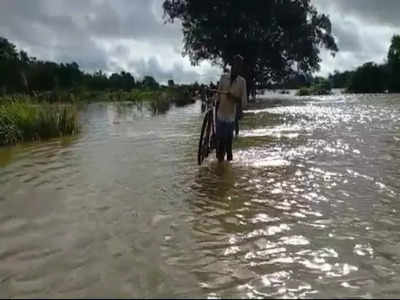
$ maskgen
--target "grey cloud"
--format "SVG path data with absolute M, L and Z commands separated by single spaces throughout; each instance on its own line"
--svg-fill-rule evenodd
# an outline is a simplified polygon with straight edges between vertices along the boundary
M 337 43 L 340 51 L 358 51 L 362 50 L 362 40 L 359 33 L 358 24 L 354 22 L 348 21 L 343 21 L 338 23 L 333 26 L 333 33 L 337 39 Z
M 335 10 L 338 15 L 343 18 L 349 16 L 353 16 L 362 20 L 363 23 L 368 24 L 374 24 L 400 27 L 400 21 L 399 15 L 400 9 L 400 1 L 396 0 L 336 0 L 334 1 L 318 0 L 321 6 L 328 7 Z
M 173 79 L 176 82 L 188 83 L 201 80 L 201 76 L 198 72 L 192 71 L 186 71 L 181 64 L 175 63 L 172 69 L 168 70 L 164 69 L 159 62 L 155 57 L 151 57 L 149 60 L 139 59 L 140 60 L 131 61 L 129 64 L 129 68 L 137 77 L 142 78 L 146 75 L 154 76 L 158 81 L 166 83 L 169 79 Z
M 125 67 L 127 71 L 134 72 L 139 76 L 150 74 L 160 81 L 165 81 L 172 78 L 177 82 L 189 82 L 195 80 L 205 82 L 217 79 L 218 73 L 216 68 L 205 71 L 200 68 L 184 69 L 182 60 L 172 66 L 154 58 L 171 59 L 167 56 L 175 53 L 178 62 L 182 48 L 182 34 L 180 24 L 164 24 L 162 18 L 162 0 L 29 0 L 1 0 L 0 5 L 0 34 L 38 58 L 60 61 L 76 61 L 86 70 L 91 71 L 102 69 L 108 72 L 120 71 Z M 328 70 L 358 65 L 369 60 L 384 60 L 391 35 L 400 25 L 398 14 L 400 10 L 400 0 L 337 0 L 333 1 L 323 0 L 313 0 L 321 12 L 329 15 L 333 25 L 333 32 L 337 39 L 340 50 L 335 60 L 324 58 L 322 69 Z M 146 58 L 135 56 L 134 50 L 122 46 L 122 40 L 139 42 L 143 45 L 150 45 L 151 53 L 147 53 Z M 105 44 L 112 44 L 112 49 Z
M 163 22 L 158 10 L 153 10 L 154 7 L 161 8 L 162 0 L 120 0 L 106 1 L 86 0 L 80 2 L 89 2 L 86 6 L 81 6 L 78 13 L 76 9 L 77 0 L 66 1 L 73 4 L 68 7 L 64 7 L 64 14 L 75 16 L 80 16 L 76 20 L 84 29 L 97 37 L 125 38 L 146 40 L 163 39 L 169 39 L 176 40 L 180 34 L 180 29 L 179 24 L 173 24 L 166 26 Z M 62 0 L 54 0 L 59 3 Z
M 319 0 L 312 0 L 319 10 L 329 16 L 331 20 L 333 33 L 337 39 L 339 50 L 334 60 L 328 59 L 325 55 L 322 70 L 329 70 L 336 69 L 341 70 L 352 69 L 368 61 L 373 61 L 379 63 L 383 62 L 386 56 L 392 35 L 399 32 L 400 20 L 398 16 L 400 9 L 400 1 L 396 0 L 337 0 L 333 1 Z M 327 75 L 326 73 L 321 75 Z
M 111 56 L 102 46 L 95 42 L 96 39 L 108 39 L 114 41 L 121 39 L 134 40 L 158 45 L 169 43 L 179 48 L 181 40 L 181 33 L 178 25 L 164 25 L 160 12 L 162 0 L 115 0 L 111 1 L 91 0 L 38 0 L 34 1 L 10 0 L 0 1 L 0 34 L 9 39 L 19 47 L 28 50 L 30 54 L 41 59 L 48 59 L 58 61 L 76 61 L 85 69 L 89 71 L 100 69 L 107 71 L 122 70 L 117 61 L 113 61 Z M 165 79 L 169 73 L 164 72 L 162 67 L 150 61 L 149 67 L 143 69 L 148 70 L 154 70 L 154 74 Z M 129 50 L 121 46 L 117 46 L 113 54 L 122 59 L 129 54 Z M 189 73 L 187 77 L 193 77 L 194 73 Z M 183 71 L 178 68 L 178 73 Z
M 37 1 L 24 1 L 16 0 L 14 1 L 0 1 L 0 28 L 3 35 L 22 48 L 29 49 L 29 53 L 42 59 L 49 59 L 59 61 L 76 61 L 84 68 L 91 70 L 101 68 L 106 65 L 106 52 L 94 43 L 89 32 L 82 30 L 78 23 L 75 22 L 73 17 L 69 15 L 60 15 L 48 10 L 60 1 L 51 1 L 47 0 Z M 80 1 L 83 2 L 91 2 L 89 1 Z
M 160 63 L 154 56 L 148 60 L 141 59 L 132 61 L 129 62 L 129 68 L 136 77 L 142 78 L 146 75 L 151 75 L 159 81 L 165 83 L 170 79 L 172 79 L 176 82 L 182 83 L 203 82 L 217 81 L 221 73 L 213 69 L 209 69 L 203 74 L 199 72 L 190 70 L 185 70 L 182 64 L 178 62 L 175 63 L 171 69 L 165 70 Z

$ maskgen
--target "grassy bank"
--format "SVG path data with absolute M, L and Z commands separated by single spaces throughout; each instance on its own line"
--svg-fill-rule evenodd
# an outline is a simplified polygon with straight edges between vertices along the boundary
M 166 113 L 173 103 L 177 106 L 182 106 L 195 102 L 184 88 L 172 88 L 156 89 L 158 90 L 134 89 L 127 91 L 120 90 L 114 91 L 92 91 L 84 89 L 58 90 L 36 94 L 34 96 L 20 95 L 6 95 L 0 98 L 0 145 L 17 144 L 15 143 L 40 140 L 68 135 L 73 135 L 79 131 L 78 117 L 76 105 L 80 103 L 97 102 L 139 102 L 145 104 L 153 114 Z
M 124 90 L 106 90 L 102 91 L 90 90 L 83 88 L 78 88 L 67 90 L 57 90 L 35 94 L 32 98 L 39 103 L 43 102 L 48 103 L 76 103 L 107 102 L 143 102 L 154 114 L 166 112 L 174 103 L 177 106 L 183 106 L 194 103 L 195 101 L 186 89 L 181 87 L 169 87 L 167 88 L 161 88 L 153 90 L 147 89 L 133 89 L 128 91 Z
M 74 134 L 79 131 L 78 116 L 76 109 L 73 105 L 57 105 L 45 103 L 38 104 L 22 97 L 17 100 L 4 98 L 0 102 L 0 145 L 16 144 L 21 142 L 34 141 Z

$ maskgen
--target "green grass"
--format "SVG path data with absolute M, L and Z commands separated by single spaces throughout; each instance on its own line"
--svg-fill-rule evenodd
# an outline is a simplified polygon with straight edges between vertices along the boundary
M 147 103 L 150 110 L 155 114 L 164 113 L 169 110 L 169 109 L 173 103 L 177 106 L 184 106 L 195 102 L 192 97 L 188 96 L 183 89 L 177 88 L 168 88 L 164 89 L 155 91 L 137 90 L 132 90 L 129 97 L 131 101 L 143 102 Z
M 304 87 L 298 90 L 299 91 L 295 94 L 298 96 L 313 96 L 330 95 L 331 93 L 331 89 L 329 85 L 329 83 L 319 83 L 321 84 L 317 84 L 310 87 Z
M 168 88 L 162 88 L 154 90 L 144 89 L 133 89 L 129 91 L 121 90 L 113 90 L 95 91 L 82 88 L 76 88 L 68 91 L 62 90 L 57 90 L 36 94 L 35 100 L 39 102 L 60 103 L 105 102 L 144 102 L 151 111 L 156 114 L 165 112 L 174 104 L 179 107 L 194 103 L 194 99 L 190 97 L 185 89 L 180 87 L 170 87 Z
M 0 99 L 0 145 L 16 144 L 22 142 L 34 141 L 75 134 L 79 132 L 78 115 L 76 108 L 72 105 L 60 105 L 44 103 L 37 104 L 33 102 L 28 97 L 17 99 Z
M 0 97 L 0 145 L 16 144 L 22 142 L 34 141 L 75 134 L 79 131 L 78 116 L 76 107 L 81 103 L 96 102 L 131 102 L 145 104 L 153 114 L 162 114 L 169 110 L 172 104 L 179 106 L 183 106 L 194 102 L 185 89 L 180 87 L 162 88 L 156 90 L 136 89 L 128 91 L 119 90 L 117 91 L 93 91 L 82 88 L 72 89 L 68 91 L 62 90 L 56 90 L 37 94 L 33 97 L 26 95 L 11 95 Z
M 312 87 L 308 88 L 300 88 L 296 94 L 298 96 L 318 96 L 327 95 L 331 95 L 331 91 L 327 89 L 317 88 Z

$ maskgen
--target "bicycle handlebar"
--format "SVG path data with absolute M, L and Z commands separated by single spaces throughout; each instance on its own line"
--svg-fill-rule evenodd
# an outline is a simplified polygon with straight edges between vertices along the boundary
M 210 91 L 216 93 L 223 94 L 227 94 L 230 92 L 224 91 L 223 91 L 216 89 L 207 89 Z

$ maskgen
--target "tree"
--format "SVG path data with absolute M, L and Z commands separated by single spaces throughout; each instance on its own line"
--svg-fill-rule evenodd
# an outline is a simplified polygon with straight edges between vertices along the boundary
M 15 45 L 11 43 L 5 38 L 0 37 L 0 60 L 1 62 L 10 61 L 17 61 L 18 59 L 18 53 L 17 53 Z
M 108 88 L 109 84 L 109 82 L 107 76 L 100 70 L 91 75 L 90 74 L 86 75 L 87 79 L 88 87 L 97 90 L 104 90 Z
M 348 89 L 350 92 L 359 93 L 380 93 L 384 92 L 386 88 L 385 77 L 385 65 L 378 65 L 372 62 L 369 62 L 356 69 L 351 79 L 350 85 Z
M 4 88 L 7 91 L 15 91 L 21 88 L 20 63 L 19 57 L 18 53 L 14 44 L 10 43 L 7 39 L 0 37 L 0 87 Z
M 110 87 L 114 89 L 123 89 L 128 91 L 129 90 L 135 87 L 135 81 L 133 76 L 128 72 L 121 71 L 121 73 L 120 74 L 114 73 L 110 76 L 109 81 Z
M 172 80 L 168 80 L 168 87 L 174 87 L 175 84 L 173 80 L 171 79 Z
M 207 59 L 223 67 L 231 63 L 235 54 L 244 55 L 247 72 L 244 74 L 250 87 L 254 85 L 255 81 L 264 85 L 282 80 L 287 76 L 297 71 L 308 73 L 319 70 L 319 64 L 321 60 L 319 56 L 319 47 L 325 47 L 334 54 L 338 49 L 331 32 L 331 24 L 329 18 L 323 14 L 319 14 L 309 0 L 262 0 L 242 1 L 220 0 L 164 0 L 163 5 L 166 20 L 172 22 L 178 18 L 182 23 L 184 38 L 184 55 L 188 55 L 192 63 L 197 64 L 202 60 Z
M 79 69 L 79 65 L 75 62 L 71 62 L 73 63 L 62 64 L 58 65 L 56 73 L 58 84 L 60 87 L 65 88 L 69 88 L 77 86 L 82 83 L 83 76 L 83 72 Z
M 388 67 L 390 75 L 389 86 L 389 90 L 392 92 L 400 92 L 400 35 L 394 35 L 391 42 L 391 45 L 388 52 Z
M 142 84 L 144 88 L 153 89 L 157 89 L 159 86 L 158 82 L 151 76 L 145 76 L 142 82 Z
M 334 74 L 329 74 L 329 81 L 330 81 L 333 88 L 348 88 L 351 82 L 351 78 L 352 78 L 354 72 L 352 71 L 348 71 L 340 72 L 336 70 L 335 69 Z

